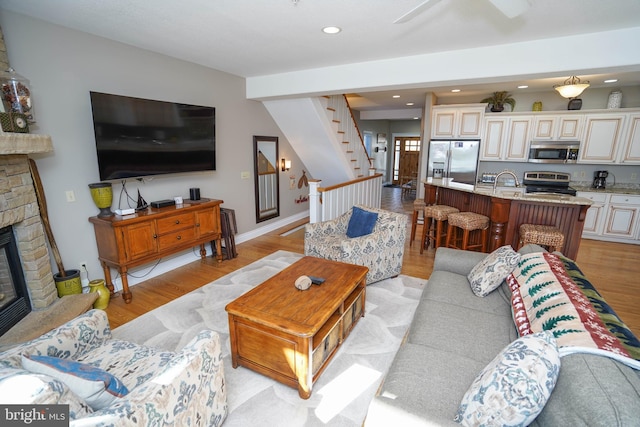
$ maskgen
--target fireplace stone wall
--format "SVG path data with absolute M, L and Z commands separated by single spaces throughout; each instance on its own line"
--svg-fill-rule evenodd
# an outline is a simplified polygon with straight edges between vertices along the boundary
M 58 299 L 57 290 L 53 277 L 48 249 L 29 166 L 29 160 L 27 154 L 3 154 L 4 143 L 0 134 L 0 227 L 13 225 L 29 295 L 32 307 L 37 310 L 47 307 Z

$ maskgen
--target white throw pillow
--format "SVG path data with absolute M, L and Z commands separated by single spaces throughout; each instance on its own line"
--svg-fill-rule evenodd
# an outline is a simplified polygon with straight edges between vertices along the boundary
M 455 421 L 465 426 L 525 426 L 530 424 L 542 410 L 555 386 L 560 368 L 560 358 L 556 342 L 552 333 L 545 331 L 518 338 L 502 350 L 482 371 L 465 394 L 460 405 Z
M 484 297 L 497 288 L 515 268 L 520 260 L 521 256 L 518 252 L 514 251 L 511 246 L 505 245 L 495 250 L 475 266 L 468 275 L 468 280 L 475 295 L 480 297 Z
M 22 367 L 31 372 L 44 374 L 63 382 L 70 390 L 81 398 L 95 411 L 109 406 L 116 398 L 124 396 L 129 392 L 118 378 L 99 368 L 71 360 L 47 356 L 40 356 L 36 355 L 28 356 L 22 355 Z

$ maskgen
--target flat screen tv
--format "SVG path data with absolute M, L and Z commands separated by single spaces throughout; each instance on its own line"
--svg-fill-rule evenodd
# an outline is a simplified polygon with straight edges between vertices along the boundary
M 95 92 L 90 94 L 100 180 L 104 181 L 164 174 L 216 170 L 215 142 L 215 108 L 145 99 Z

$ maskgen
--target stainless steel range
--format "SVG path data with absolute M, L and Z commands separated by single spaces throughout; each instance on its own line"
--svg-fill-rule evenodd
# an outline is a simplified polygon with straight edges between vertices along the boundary
M 533 171 L 531 172 L 525 172 L 523 183 L 526 187 L 526 193 L 548 193 L 563 194 L 575 196 L 577 191 L 569 186 L 570 178 L 571 177 L 569 173 L 541 171 L 539 172 Z

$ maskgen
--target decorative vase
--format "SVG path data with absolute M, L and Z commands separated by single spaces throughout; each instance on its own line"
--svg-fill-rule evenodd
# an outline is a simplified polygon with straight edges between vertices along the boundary
M 622 92 L 619 90 L 615 90 L 610 93 L 608 100 L 607 108 L 610 109 L 616 109 L 621 107 L 622 96 Z
M 580 110 L 582 106 L 582 99 L 578 98 L 574 98 L 570 100 L 568 104 L 568 110 Z
M 110 209 L 112 202 L 113 196 L 112 191 L 112 187 L 111 183 L 104 183 L 99 183 L 88 184 L 92 198 L 95 204 L 100 210 L 98 217 L 109 217 L 114 215 Z
M 55 282 L 59 298 L 67 295 L 80 294 L 82 293 L 82 286 L 80 276 L 80 270 L 65 270 L 63 274 L 57 272 L 54 276 L 54 282 Z
M 96 309 L 103 309 L 103 310 L 107 308 L 110 300 L 110 293 L 105 284 L 104 279 L 96 279 L 89 282 L 90 293 L 98 293 L 98 297 L 92 306 Z
M 542 102 L 540 101 L 536 101 L 533 103 L 532 110 L 533 111 L 542 111 Z

